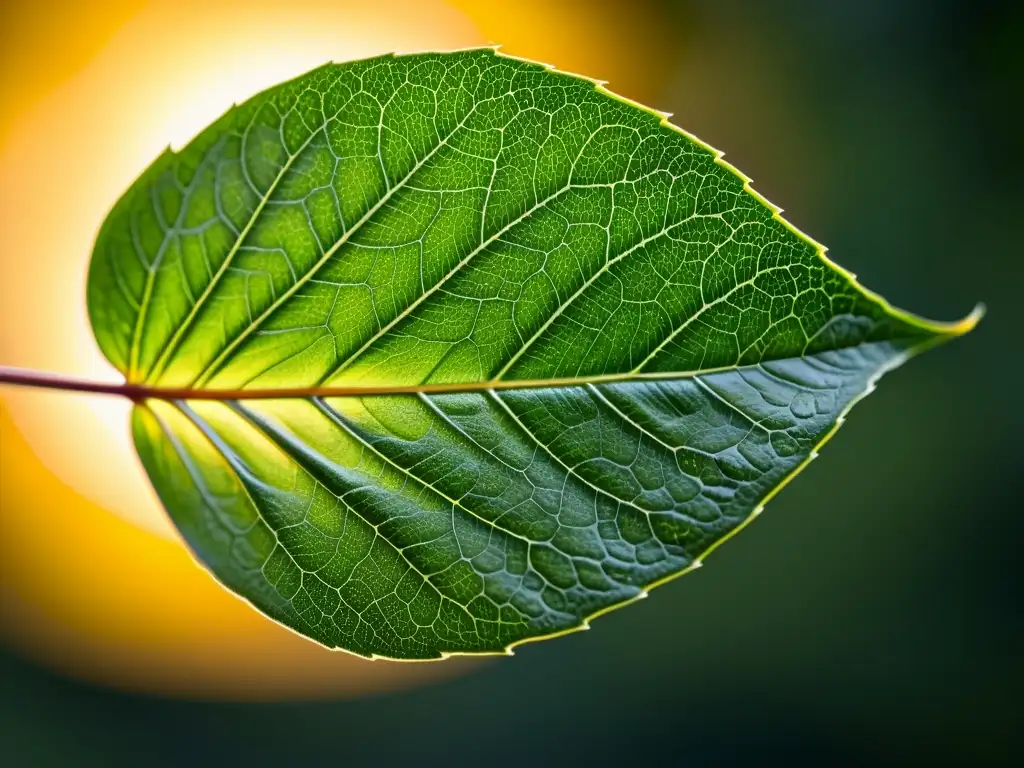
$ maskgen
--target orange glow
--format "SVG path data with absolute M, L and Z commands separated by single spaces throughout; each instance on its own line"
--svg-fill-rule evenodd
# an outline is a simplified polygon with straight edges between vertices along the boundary
M 168 144 L 179 147 L 234 102 L 321 64 L 388 52 L 458 48 L 501 42 L 507 52 L 602 78 L 629 97 L 651 102 L 668 76 L 669 46 L 657 38 L 658 20 L 638 1 L 625 8 L 570 2 L 487 2 L 483 0 L 263 1 L 121 0 L 98 7 L 43 0 L 3 13 L 0 68 L 4 90 L 0 123 L 0 363 L 110 380 L 120 377 L 102 358 L 89 331 L 84 299 L 85 278 L 93 238 L 106 212 L 123 190 Z M 64 671 L 106 684 L 186 695 L 261 697 L 354 694 L 439 677 L 467 667 L 467 661 L 422 666 L 373 663 L 326 651 L 264 619 L 225 591 L 191 561 L 153 495 L 130 443 L 126 401 L 5 389 L 0 392 L 0 615 L 4 636 L 33 656 Z M 48 57 L 56 39 L 62 40 L 62 56 Z

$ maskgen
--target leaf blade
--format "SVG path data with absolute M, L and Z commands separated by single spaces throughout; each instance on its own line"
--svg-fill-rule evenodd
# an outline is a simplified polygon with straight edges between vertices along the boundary
M 368 656 L 439 658 L 454 653 L 500 652 L 518 643 L 569 631 L 684 571 L 745 524 L 806 462 L 878 376 L 913 353 L 970 329 L 976 316 L 952 325 L 930 323 L 894 309 L 828 260 L 822 247 L 793 228 L 716 152 L 654 114 L 583 80 L 485 50 L 331 64 L 235 107 L 178 155 L 161 157 L 117 205 L 100 232 L 90 274 L 90 313 L 101 348 L 129 378 L 183 393 L 184 401 L 143 403 L 134 416 L 135 443 L 158 493 L 195 553 L 223 583 L 275 619 L 324 644 Z M 366 396 L 318 397 L 322 387 L 368 388 Z M 255 391 L 290 391 L 291 399 L 235 399 Z

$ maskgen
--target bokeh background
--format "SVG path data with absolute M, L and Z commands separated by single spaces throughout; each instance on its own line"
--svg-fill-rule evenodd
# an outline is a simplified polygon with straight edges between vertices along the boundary
M 1024 4 L 1010 0 L 673 0 L 583 1 L 357 0 L 113 0 L 98 3 L 0 0 L 0 363 L 111 379 L 85 325 L 84 278 L 92 237 L 113 199 L 166 144 L 179 146 L 232 102 L 323 62 L 388 52 L 502 43 L 506 51 L 609 81 L 611 89 L 675 115 L 675 122 L 714 145 L 799 227 L 830 246 L 832 257 L 899 306 L 938 319 L 957 319 L 982 299 L 990 312 L 975 332 L 888 375 L 814 464 L 773 503 L 757 524 L 714 554 L 705 568 L 577 635 L 519 649 L 514 659 L 418 665 L 370 662 L 324 651 L 259 617 L 192 564 L 154 502 L 127 441 L 124 404 L 77 396 L 0 390 L 0 762 L 11 765 L 495 765 L 654 762 L 698 766 L 784 761 L 794 765 L 1001 764 L 1024 760 L 1024 587 L 1020 379 L 1024 143 L 1016 112 L 1024 94 Z

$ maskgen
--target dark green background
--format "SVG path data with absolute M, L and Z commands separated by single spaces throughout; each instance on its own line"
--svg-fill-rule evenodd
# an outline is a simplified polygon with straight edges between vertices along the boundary
M 896 304 L 935 318 L 954 319 L 984 299 L 990 313 L 974 334 L 917 360 L 887 378 L 804 475 L 780 496 L 757 523 L 710 558 L 707 567 L 630 608 L 599 620 L 590 632 L 520 649 L 515 658 L 491 663 L 459 679 L 410 692 L 339 703 L 242 705 L 176 702 L 119 694 L 60 679 L 0 650 L 0 753 L 17 765 L 522 765 L 559 763 L 721 765 L 784 761 L 796 765 L 944 763 L 985 764 L 1024 760 L 1024 620 L 1020 547 L 1024 538 L 1020 332 L 1024 216 L 1022 127 L 1013 110 L 1024 85 L 1024 3 L 932 0 L 791 0 L 784 2 L 710 0 L 666 5 L 680 40 L 677 69 L 657 108 L 676 112 L 676 122 L 722 149 L 798 225 L 831 248 L 831 255 Z

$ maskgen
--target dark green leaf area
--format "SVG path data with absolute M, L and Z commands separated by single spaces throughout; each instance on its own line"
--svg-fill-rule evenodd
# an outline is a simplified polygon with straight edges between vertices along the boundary
M 650 586 L 687 568 L 755 514 L 769 494 L 795 472 L 875 375 L 899 361 L 906 350 L 887 342 L 683 379 L 452 394 L 214 402 L 152 403 L 135 411 L 134 430 L 139 451 L 165 505 L 195 552 L 220 580 L 275 619 L 328 646 L 394 658 L 435 658 L 450 652 L 497 652 L 519 641 L 580 628 L 590 616 L 643 595 Z

